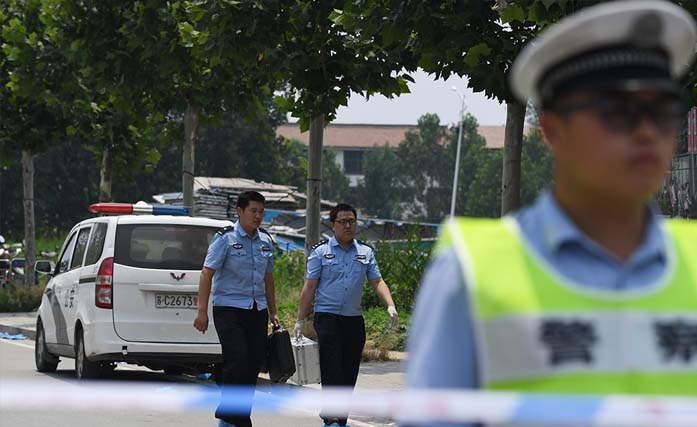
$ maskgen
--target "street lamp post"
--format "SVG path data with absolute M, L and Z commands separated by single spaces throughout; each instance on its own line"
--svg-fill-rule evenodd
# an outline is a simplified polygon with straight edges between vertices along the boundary
M 462 135 L 462 130 L 464 118 L 465 104 L 465 95 L 460 92 L 454 85 L 451 90 L 457 93 L 461 101 L 461 105 L 459 115 L 459 126 L 457 146 L 455 166 L 454 170 L 453 187 L 452 191 L 450 213 L 450 217 L 454 217 L 455 215 L 456 193 L 457 195 L 458 178 L 460 155 Z

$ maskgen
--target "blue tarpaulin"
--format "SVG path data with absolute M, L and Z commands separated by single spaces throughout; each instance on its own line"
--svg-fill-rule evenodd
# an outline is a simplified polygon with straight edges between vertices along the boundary
M 17 334 L 13 335 L 6 332 L 0 332 L 0 339 L 19 340 L 23 340 L 27 338 L 22 334 Z
M 284 252 L 291 252 L 297 250 L 304 250 L 304 245 L 297 243 L 294 241 L 283 237 L 279 235 L 276 235 L 275 238 L 279 248 Z

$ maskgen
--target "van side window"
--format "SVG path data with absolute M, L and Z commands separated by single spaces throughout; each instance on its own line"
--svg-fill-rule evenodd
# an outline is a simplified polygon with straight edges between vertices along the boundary
M 91 227 L 87 227 L 80 230 L 78 234 L 74 252 L 71 263 L 70 267 L 71 269 L 82 266 L 83 259 L 85 254 L 90 233 Z
M 94 227 L 89 241 L 84 266 L 95 264 L 100 259 L 102 252 L 108 227 L 108 224 L 104 223 L 97 223 Z
M 61 273 L 69 270 L 70 266 L 70 260 L 73 254 L 75 243 L 77 233 L 73 233 L 69 238 L 68 242 L 65 246 L 65 248 L 60 258 L 57 269 L 56 274 L 60 274 Z

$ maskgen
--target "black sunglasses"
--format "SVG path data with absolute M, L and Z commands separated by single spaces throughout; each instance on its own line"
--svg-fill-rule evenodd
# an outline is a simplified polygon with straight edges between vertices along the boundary
M 631 132 L 637 128 L 645 116 L 663 133 L 677 133 L 680 129 L 687 111 L 685 104 L 679 98 L 668 97 L 646 102 L 639 102 L 628 97 L 614 96 L 602 96 L 576 102 L 563 103 L 552 107 L 551 111 L 561 114 L 568 114 L 580 111 L 593 111 L 607 129 L 616 132 Z

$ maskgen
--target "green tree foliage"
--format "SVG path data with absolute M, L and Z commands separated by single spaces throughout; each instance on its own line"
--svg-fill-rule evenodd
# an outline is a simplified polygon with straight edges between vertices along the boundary
M 396 150 L 386 147 L 375 147 L 368 151 L 364 157 L 365 178 L 360 187 L 358 205 L 366 208 L 368 213 L 382 218 L 398 218 L 438 223 L 442 221 L 449 211 L 457 143 L 458 128 L 448 130 L 441 126 L 437 114 L 426 114 L 419 119 L 418 130 L 405 133 L 405 137 Z M 475 119 L 468 115 L 463 124 L 463 132 L 456 212 L 463 213 L 468 197 L 467 191 L 479 161 L 475 154 L 483 150 L 484 140 L 477 132 L 477 124 Z
M 40 1 L 8 0 L 0 4 L 0 90 L 0 158 L 3 162 L 21 152 L 25 253 L 27 263 L 25 279 L 27 285 L 33 284 L 35 254 L 34 173 L 34 154 L 45 151 L 50 145 L 62 143 L 74 127 L 71 123 L 72 113 L 75 109 L 74 99 L 81 90 L 65 57 L 55 41 L 55 35 L 46 23 L 51 11 Z
M 288 140 L 280 136 L 278 140 L 280 145 L 279 149 L 281 153 L 281 160 L 278 166 L 280 176 L 278 182 L 294 186 L 303 192 L 306 190 L 307 176 L 307 155 L 305 146 L 300 141 L 292 139 Z
M 369 95 L 379 93 L 388 97 L 408 92 L 406 81 L 412 80 L 409 76 L 400 73 L 404 60 L 402 54 L 403 50 L 396 45 L 384 46 L 345 30 L 339 10 L 350 2 L 334 0 L 297 0 L 284 3 L 280 16 L 280 25 L 274 30 L 281 33 L 282 43 L 271 62 L 277 65 L 288 86 L 284 96 L 277 99 L 300 121 L 302 131 L 309 129 L 309 118 L 321 114 L 327 123 L 332 121 L 339 106 L 346 105 L 352 91 Z
M 455 214 L 459 215 L 476 216 L 498 216 L 500 212 L 500 203 L 501 197 L 500 193 L 502 152 L 499 150 L 486 149 L 486 142 L 482 136 L 477 133 L 478 125 L 476 119 L 468 114 L 463 123 L 463 135 L 462 139 L 460 171 L 458 178 L 458 187 Z M 454 128 L 450 138 L 450 145 L 453 159 L 456 149 L 456 140 L 458 130 Z M 481 192 L 486 192 L 486 196 L 482 196 Z
M 464 214 L 468 216 L 483 217 L 500 217 L 500 200 L 501 196 L 498 186 L 501 175 L 500 163 L 502 159 L 502 151 L 487 149 L 482 146 L 472 146 L 465 156 L 476 166 L 472 179 L 467 187 L 466 202 Z M 533 127 L 524 137 L 521 163 L 522 167 L 521 194 L 521 201 L 523 206 L 532 203 L 543 188 L 548 187 L 552 184 L 552 158 L 544 144 L 539 128 Z
M 346 105 L 351 92 L 361 93 L 369 96 L 379 92 L 389 98 L 397 94 L 408 92 L 406 81 L 412 78 L 400 73 L 404 66 L 401 48 L 386 47 L 344 29 L 341 22 L 342 16 L 336 11 L 348 3 L 340 0 L 295 0 L 285 3 L 280 15 L 280 25 L 270 30 L 281 35 L 282 41 L 272 62 L 276 65 L 282 79 L 288 83 L 284 96 L 278 96 L 278 102 L 299 119 L 300 128 L 304 131 L 310 129 L 310 147 L 308 151 L 308 182 L 306 212 L 306 253 L 319 238 L 319 201 L 321 189 L 321 151 L 323 136 L 323 125 L 332 121 L 339 106 Z
M 539 127 L 534 127 L 524 136 L 524 141 L 522 157 L 522 174 L 521 201 L 523 205 L 531 204 L 542 189 L 553 184 L 553 161 L 552 157 L 544 143 L 542 134 Z
M 472 175 L 469 186 L 465 187 L 467 197 L 464 210 L 464 216 L 483 217 L 500 217 L 501 196 L 500 187 L 502 169 L 500 167 L 502 160 L 502 151 L 498 150 L 487 150 L 486 148 L 474 147 L 469 154 L 477 159 L 477 166 Z
M 54 46 L 52 35 L 45 24 L 46 11 L 38 1 L 7 0 L 0 3 L 0 77 L 0 153 L 0 158 L 5 160 L 13 158 L 12 154 L 25 150 L 35 153 L 42 152 L 50 146 L 62 142 L 71 123 L 69 119 L 73 104 L 63 99 L 75 95 L 78 88 L 61 51 Z
M 276 137 L 273 126 L 278 123 L 277 114 L 273 111 L 248 118 L 240 113 L 227 113 L 217 127 L 212 125 L 201 128 L 201 144 L 197 144 L 196 167 L 201 176 L 240 177 L 280 184 L 296 185 L 300 191 L 305 191 L 306 149 L 302 142 Z M 75 137 L 36 156 L 35 204 L 37 228 L 43 234 L 62 234 L 79 221 L 88 217 L 87 207 L 99 200 L 99 159 L 95 158 L 93 148 Z M 150 201 L 153 194 L 180 191 L 181 180 L 177 171 L 181 162 L 181 147 L 166 137 L 158 146 L 158 162 L 151 162 L 146 156 L 126 162 L 127 158 L 114 153 L 114 174 L 113 200 L 121 202 Z M 11 235 L 18 240 L 22 239 L 22 214 L 21 171 L 19 155 L 15 155 L 8 165 L 0 168 L 0 232 L 7 237 Z M 349 194 L 348 180 L 336 163 L 333 152 L 329 151 L 324 157 L 325 198 L 341 201 Z M 138 150 L 125 143 L 116 150 Z
M 506 162 L 502 163 L 506 173 L 502 175 L 504 194 L 502 209 L 506 210 L 517 205 L 519 190 L 519 165 L 516 160 L 520 154 L 520 138 L 522 134 L 525 105 L 519 105 L 512 95 L 507 84 L 508 70 L 523 45 L 536 34 L 537 24 L 528 20 L 525 11 L 512 2 L 500 1 L 495 4 L 478 0 L 449 0 L 433 2 L 404 2 L 400 0 L 363 1 L 360 5 L 347 5 L 342 12 L 344 26 L 364 38 L 372 39 L 376 33 L 383 36 L 375 41 L 382 47 L 399 44 L 408 52 L 402 56 L 411 60 L 404 66 L 415 64 L 438 77 L 446 78 L 453 74 L 468 76 L 469 86 L 488 95 L 508 104 L 508 118 L 510 131 L 506 136 Z
M 210 124 L 202 128 L 199 133 L 199 143 L 196 148 L 197 170 L 206 172 L 205 176 L 250 178 L 260 181 L 278 183 L 282 174 L 283 160 L 282 144 L 276 139 L 275 128 L 282 120 L 283 115 L 278 113 L 276 107 L 270 102 L 266 102 L 266 113 L 248 116 L 238 111 L 227 111 L 219 124 Z
M 457 126 L 447 130 L 441 126 L 437 115 L 427 114 L 420 118 L 418 131 L 408 132 L 396 150 L 386 146 L 369 149 L 364 158 L 365 178 L 359 189 L 356 205 L 366 208 L 367 213 L 384 218 L 396 218 L 439 223 L 449 214 L 458 132 Z M 485 139 L 477 133 L 478 125 L 474 117 L 467 115 L 464 120 L 455 214 L 480 217 L 500 217 L 501 191 L 500 193 L 502 151 L 486 148 Z M 542 141 L 542 135 L 537 127 L 533 127 L 525 136 L 522 155 L 523 175 L 521 192 L 523 204 L 531 203 L 542 188 L 550 184 L 552 179 L 552 159 Z
M 142 68 L 121 29 L 128 23 L 129 4 L 123 2 L 106 0 L 77 2 L 70 0 L 43 0 L 51 9 L 46 19 L 57 44 L 69 62 L 79 83 L 81 91 L 76 99 L 76 131 L 102 165 L 101 200 L 111 200 L 112 171 L 124 173 L 124 165 L 130 174 L 137 172 L 136 167 L 142 164 L 139 159 L 146 158 L 151 165 L 159 159 L 153 127 L 159 127 L 164 120 L 164 115 L 155 108 L 152 87 L 149 79 L 153 72 Z
M 440 222 L 443 217 L 443 212 L 449 205 L 447 197 L 452 187 L 454 157 L 448 149 L 445 128 L 441 127 L 439 117 L 434 114 L 425 114 L 418 119 L 418 132 L 407 132 L 404 140 L 397 149 L 397 155 L 400 167 L 394 169 L 398 174 L 398 181 L 402 200 L 406 202 L 404 208 L 410 217 L 431 222 Z M 413 203 L 409 200 L 413 196 Z
M 349 181 L 342 169 L 336 162 L 336 155 L 334 151 L 330 149 L 326 149 L 323 153 L 322 160 L 322 198 L 328 200 L 339 202 L 345 201 L 350 194 Z
M 363 207 L 368 214 L 383 218 L 394 218 L 402 216 L 399 207 L 400 198 L 398 180 L 399 160 L 394 150 L 388 145 L 372 147 L 364 154 L 363 163 L 364 179 L 359 183 L 356 200 L 351 200 L 353 204 Z

